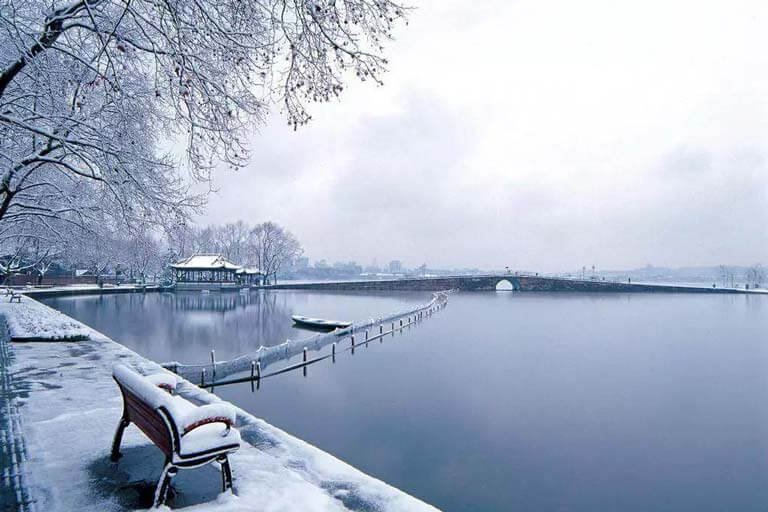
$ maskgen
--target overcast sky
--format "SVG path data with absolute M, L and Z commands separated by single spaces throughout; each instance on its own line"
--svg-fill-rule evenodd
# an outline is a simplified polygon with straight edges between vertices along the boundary
M 408 266 L 454 267 L 467 266 L 558 271 L 593 265 L 603 269 L 630 268 L 647 264 L 676 266 L 768 262 L 768 3 L 761 1 L 501 1 L 413 0 L 417 8 L 386 52 L 391 64 L 383 88 L 366 83 L 347 88 L 340 102 L 314 108 L 312 124 L 294 133 L 277 112 L 253 139 L 251 164 L 235 174 L 220 171 L 215 179 L 220 191 L 210 198 L 206 222 L 275 220 L 297 234 L 311 260 L 355 260 L 363 264 L 400 259 Z

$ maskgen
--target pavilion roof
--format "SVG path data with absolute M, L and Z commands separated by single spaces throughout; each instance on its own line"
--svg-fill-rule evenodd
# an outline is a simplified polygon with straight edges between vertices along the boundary
M 200 254 L 191 256 L 171 265 L 173 269 L 188 270 L 236 270 L 243 268 L 227 260 L 221 255 L 215 254 Z
M 251 274 L 255 275 L 258 274 L 263 275 L 263 273 L 260 269 L 253 267 L 243 267 L 245 268 L 241 268 L 236 272 L 239 274 Z

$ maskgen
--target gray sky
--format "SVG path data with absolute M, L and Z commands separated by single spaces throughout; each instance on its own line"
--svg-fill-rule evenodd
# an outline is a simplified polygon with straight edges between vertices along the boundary
M 651 264 L 676 266 L 768 262 L 768 4 L 762 1 L 521 1 L 413 0 L 418 7 L 387 52 L 391 65 L 383 88 L 368 83 L 349 86 L 339 103 L 314 107 L 312 124 L 294 133 L 276 113 L 253 139 L 251 165 L 235 173 L 220 171 L 215 178 L 220 191 L 210 198 L 206 222 L 275 220 L 293 230 L 312 259 L 373 261 L 403 260 L 406 265 L 504 267 L 557 271 L 595 264 L 600 268 L 626 268 Z

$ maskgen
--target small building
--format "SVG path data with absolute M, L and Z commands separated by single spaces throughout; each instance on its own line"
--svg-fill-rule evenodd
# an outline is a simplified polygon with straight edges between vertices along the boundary
M 214 254 L 200 254 L 191 256 L 171 265 L 173 271 L 176 288 L 180 290 L 234 290 L 253 284 L 259 284 L 262 273 L 256 269 L 246 269 L 227 260 L 222 255 Z
M 262 284 L 263 273 L 259 269 L 251 267 L 242 268 L 237 271 L 238 279 L 242 285 L 249 286 L 254 285 L 258 285 Z

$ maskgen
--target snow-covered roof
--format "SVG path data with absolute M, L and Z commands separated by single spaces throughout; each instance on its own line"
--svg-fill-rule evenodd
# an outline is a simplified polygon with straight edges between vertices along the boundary
M 216 270 L 224 269 L 231 270 L 240 270 L 242 267 L 231 262 L 225 259 L 221 255 L 209 254 L 202 254 L 200 255 L 193 255 L 170 266 L 175 269 Z
M 240 268 L 237 272 L 239 274 L 246 274 L 246 275 L 250 274 L 254 275 L 258 274 L 262 274 L 264 273 L 260 271 L 260 269 L 253 267 L 248 267 L 244 268 Z

